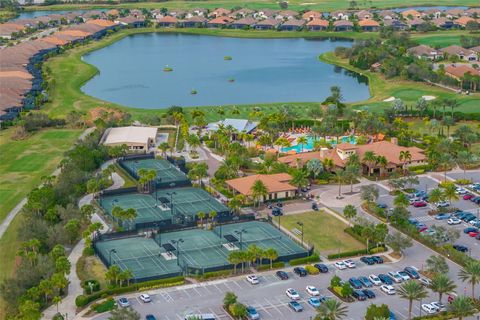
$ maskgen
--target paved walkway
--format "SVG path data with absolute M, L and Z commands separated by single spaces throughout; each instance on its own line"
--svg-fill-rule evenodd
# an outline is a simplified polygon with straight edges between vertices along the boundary
M 2 238 L 4 234 L 13 220 L 27 202 L 27 198 L 25 197 L 12 209 L 5 219 L 1 222 L 0 227 L 0 238 Z M 89 128 L 84 131 L 79 137 L 78 140 L 82 140 L 96 128 L 94 126 L 93 128 Z M 60 173 L 60 169 L 58 168 L 50 175 L 55 176 L 56 176 Z
M 81 239 L 73 248 L 68 257 L 71 264 L 71 270 L 68 276 L 69 285 L 68 286 L 68 294 L 61 302 L 58 306 L 58 311 L 63 314 L 68 314 L 67 318 L 73 319 L 75 317 L 76 311 L 75 299 L 78 295 L 83 294 L 83 290 L 80 279 L 79 279 L 76 271 L 77 267 L 76 266 L 79 259 L 82 255 L 85 245 L 85 240 Z M 112 174 L 113 184 L 107 190 L 117 189 L 124 185 L 125 181 L 115 172 Z M 43 312 L 43 319 L 51 319 L 57 312 L 57 306 L 52 305 Z M 92 222 L 98 222 L 102 223 L 103 227 L 101 231 L 103 234 L 109 230 L 109 226 L 103 221 L 97 213 L 95 213 L 92 218 Z M 81 207 L 92 202 L 93 198 L 92 194 L 87 194 L 78 201 L 78 206 Z M 113 162 L 108 161 L 100 168 L 105 168 Z

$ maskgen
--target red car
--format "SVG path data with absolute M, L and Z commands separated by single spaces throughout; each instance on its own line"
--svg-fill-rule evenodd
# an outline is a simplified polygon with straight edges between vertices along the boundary
M 429 228 L 427 227 L 423 227 L 418 230 L 420 233 L 425 231 Z
M 427 205 L 428 204 L 424 201 L 417 201 L 413 203 L 413 206 L 416 207 L 426 207 Z
M 473 196 L 475 195 L 470 194 L 467 194 L 463 196 L 463 199 L 466 200 L 470 200 L 475 197 Z
M 469 232 L 468 235 L 471 237 L 475 237 L 480 234 L 480 231 L 471 231 L 473 232 Z

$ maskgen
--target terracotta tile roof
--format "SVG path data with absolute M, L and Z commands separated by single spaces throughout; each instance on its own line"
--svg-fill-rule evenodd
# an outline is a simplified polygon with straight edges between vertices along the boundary
M 72 29 L 68 30 L 69 29 L 61 31 L 60 31 L 54 34 L 57 35 L 64 35 L 76 37 L 82 37 L 80 38 L 86 37 L 92 34 L 92 33 L 80 30 L 76 30 Z
M 240 193 L 247 196 L 251 196 L 251 189 L 255 182 L 259 180 L 265 185 L 270 193 L 280 192 L 285 191 L 293 191 L 297 188 L 288 183 L 292 178 L 289 174 L 283 173 L 266 175 L 261 174 L 253 175 L 225 181 L 228 185 L 235 190 Z
M 472 75 L 479 75 L 480 77 L 480 71 L 465 65 L 461 65 L 455 66 L 450 65 L 445 67 L 445 72 L 450 75 L 456 78 L 462 78 L 466 73 L 470 73 Z
M 89 24 L 93 24 L 104 27 L 110 27 L 116 25 L 114 22 L 108 20 L 100 19 L 93 19 L 95 20 L 90 20 L 85 23 Z
M 465 16 L 463 16 L 459 18 L 454 21 L 459 25 L 464 26 L 466 26 L 468 22 L 473 21 L 475 21 L 475 19 Z
M 322 17 L 322 13 L 317 11 L 310 10 L 310 11 L 305 12 L 302 16 L 302 18 L 306 20 L 317 19 L 321 19 Z
M 325 28 L 329 26 L 329 22 L 328 20 L 318 19 L 314 19 L 306 24 L 308 25 L 306 26 L 321 26 L 325 27 Z
M 218 17 L 213 19 L 208 22 L 208 24 L 219 24 L 226 25 L 232 22 L 233 20 L 232 18 L 225 16 L 220 16 Z
M 404 18 L 406 18 L 410 15 L 414 17 L 420 16 L 420 12 L 419 12 L 416 10 L 406 10 L 401 13 Z
M 338 20 L 333 22 L 335 28 L 336 27 L 345 26 L 349 26 L 353 27 L 353 23 L 351 21 L 345 20 Z
M 234 22 L 233 23 L 233 24 L 244 25 L 249 25 L 251 26 L 256 24 L 258 22 L 252 17 L 246 17 L 241 19 L 240 19 Z
M 278 21 L 272 18 L 267 18 L 267 19 L 259 21 L 257 24 L 258 27 L 258 25 L 263 26 L 271 26 L 273 27 L 278 25 L 279 23 Z
M 170 16 L 166 16 L 162 17 L 158 19 L 157 20 L 158 23 L 177 23 L 178 21 L 178 19 L 174 17 Z
M 453 45 L 440 49 L 441 52 L 446 53 L 449 55 L 467 55 L 474 54 L 474 52 L 472 50 L 466 49 L 460 46 L 456 45 Z
M 33 77 L 31 74 L 25 71 L 2 71 L 4 70 L 0 71 L 0 78 L 5 78 L 7 77 L 27 79 L 32 79 Z
M 44 38 L 39 39 L 41 40 L 52 44 L 59 45 L 64 45 L 70 42 L 64 39 L 60 39 L 54 35 L 53 36 L 49 36 Z
M 366 26 L 373 27 L 378 27 L 380 26 L 378 22 L 374 20 L 369 19 L 365 19 L 358 22 L 358 23 L 360 27 L 368 27 Z
M 292 20 L 288 20 L 281 25 L 286 26 L 291 26 L 300 27 L 306 24 L 304 20 L 290 19 Z

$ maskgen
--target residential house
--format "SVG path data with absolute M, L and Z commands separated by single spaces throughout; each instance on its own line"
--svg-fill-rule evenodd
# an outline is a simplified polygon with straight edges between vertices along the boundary
M 471 17 L 474 17 L 479 18 L 480 16 L 480 8 L 468 8 L 464 13 L 464 15 Z
M 465 11 L 462 9 L 450 9 L 445 11 L 445 16 L 450 19 L 452 19 L 460 17 L 464 15 L 465 15 Z
M 455 22 L 445 17 L 441 17 L 437 19 L 432 19 L 431 22 L 432 23 L 437 27 L 443 29 L 450 29 L 457 28 L 458 26 Z
M 302 14 L 302 19 L 308 21 L 310 21 L 322 19 L 323 16 L 321 12 L 310 10 Z
M 260 30 L 269 30 L 276 29 L 280 22 L 272 18 L 267 18 L 269 19 L 262 20 L 257 22 L 255 26 L 255 29 Z
M 419 11 L 411 9 L 412 10 L 406 10 L 400 13 L 404 19 L 409 19 L 411 20 L 416 18 L 419 19 L 423 16 L 422 15 Z
M 480 59 L 480 46 L 478 46 L 474 47 L 468 49 L 476 53 L 477 55 L 478 57 L 479 55 L 479 61 Z
M 373 14 L 370 12 L 366 10 L 362 10 L 356 13 L 355 14 L 358 20 L 366 20 L 373 19 Z
M 422 17 L 426 17 L 432 19 L 436 19 L 440 18 L 443 12 L 441 12 L 443 11 L 435 8 L 431 8 L 433 9 L 429 9 L 422 12 Z
M 210 28 L 220 28 L 229 26 L 234 20 L 230 17 L 226 16 L 218 16 L 218 17 L 211 20 L 207 22 L 207 27 Z
M 0 38 L 7 39 L 12 39 L 14 35 L 20 33 L 25 30 L 25 26 L 13 23 L 3 23 L 5 24 L 0 24 Z
M 140 127 L 131 126 L 127 127 L 122 127 L 108 128 L 103 135 L 100 142 L 102 144 L 109 147 L 116 146 L 126 145 L 132 151 L 139 152 L 137 151 L 145 152 L 149 150 L 149 148 L 155 145 L 157 133 L 158 129 L 154 127 Z
M 353 29 L 353 24 L 351 21 L 345 20 L 337 20 L 333 22 L 333 25 L 334 31 L 352 31 Z
M 445 67 L 445 74 L 459 81 L 462 81 L 466 73 L 470 73 L 473 76 L 480 76 L 480 71 L 469 66 L 465 65 L 450 65 Z
M 437 50 L 429 46 L 425 45 L 420 45 L 418 46 L 412 47 L 407 50 L 408 53 L 413 56 L 420 59 L 436 60 L 437 59 L 441 56 L 441 53 Z
M 330 14 L 331 18 L 335 20 L 349 20 L 350 13 L 347 11 L 335 11 L 331 13 Z
M 379 31 L 380 27 L 380 25 L 377 21 L 369 19 L 365 19 L 367 20 L 360 20 L 358 23 L 359 26 L 362 31 L 371 31 L 369 32 L 375 31 Z
M 115 19 L 115 23 L 125 26 L 129 26 L 135 28 L 145 27 L 146 26 L 146 22 L 144 17 L 140 16 L 136 17 L 132 16 L 125 16 L 127 17 L 122 17 Z
M 455 23 L 460 26 L 462 27 L 466 27 L 467 23 L 471 21 L 475 21 L 476 20 L 472 18 L 467 16 L 463 16 L 455 20 Z
M 253 13 L 256 11 L 247 8 L 243 8 L 232 12 L 229 15 L 230 17 L 237 20 L 243 18 L 253 15 Z
M 174 17 L 168 15 L 157 19 L 158 26 L 161 27 L 174 27 L 177 25 L 178 21 L 178 19 Z
M 378 13 L 378 17 L 379 17 L 384 21 L 396 19 L 398 18 L 398 14 L 396 12 L 389 10 L 383 10 L 379 12 Z
M 245 17 L 231 23 L 231 26 L 236 29 L 253 28 L 254 28 L 257 22 L 253 17 Z
M 279 29 L 285 31 L 296 31 L 301 30 L 306 23 L 304 20 L 291 19 L 286 21 L 279 26 Z
M 273 200 L 290 198 L 295 196 L 297 188 L 289 183 L 293 179 L 288 173 L 279 173 L 277 174 L 260 174 L 243 177 L 226 181 L 228 188 L 236 194 L 242 194 L 253 202 L 253 195 L 252 188 L 257 181 L 261 181 L 266 188 L 268 192 L 267 196 L 262 196 L 261 199 L 256 199 L 257 201 L 264 202 Z
M 275 18 L 275 17 L 278 12 L 278 10 L 266 9 L 261 9 L 263 10 L 259 10 L 253 14 L 253 17 L 257 19 L 264 19 Z
M 315 19 L 313 20 L 308 22 L 307 25 L 306 24 L 308 30 L 313 31 L 320 31 L 327 30 L 329 26 L 329 21 L 327 20 L 319 19 Z
M 208 14 L 208 17 L 211 18 L 215 18 L 223 16 L 226 16 L 230 14 L 230 10 L 222 8 L 217 8 Z
M 410 28 L 415 29 L 420 25 L 427 23 L 425 20 L 419 18 L 415 18 L 412 20 L 407 20 L 406 22 Z
M 408 27 L 409 26 L 405 23 L 399 20 L 393 19 L 388 19 L 390 20 L 385 20 L 383 21 L 383 25 L 386 27 L 390 27 L 394 30 L 399 31 L 403 31 L 407 29 Z
M 298 12 L 291 10 L 283 10 L 279 12 L 278 13 L 275 17 L 275 19 L 280 20 L 289 20 L 296 19 L 297 15 L 298 17 Z
M 198 16 L 194 16 L 190 18 L 188 18 L 179 22 L 181 26 L 186 27 L 184 28 L 189 28 L 202 27 L 206 26 L 207 21 L 209 21 L 204 17 Z
M 477 53 L 469 49 L 466 49 L 460 46 L 456 45 L 452 45 L 441 49 L 439 51 L 448 57 L 451 56 L 457 56 L 460 60 L 471 61 L 477 61 L 478 59 Z

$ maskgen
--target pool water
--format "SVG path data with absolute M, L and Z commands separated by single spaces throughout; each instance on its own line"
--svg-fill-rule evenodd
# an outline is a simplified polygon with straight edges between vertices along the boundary
M 303 150 L 301 144 L 299 144 L 281 149 L 282 152 L 287 152 L 293 150 L 297 152 L 297 153 L 308 151 L 312 151 L 314 148 L 314 143 L 316 140 L 320 140 L 320 138 L 314 139 L 314 137 L 308 137 L 307 139 L 307 143 L 303 145 Z M 339 142 L 342 143 L 347 143 L 356 144 L 356 137 L 354 136 L 343 136 L 339 138 Z M 334 146 L 338 143 L 336 139 L 328 139 L 327 142 Z

